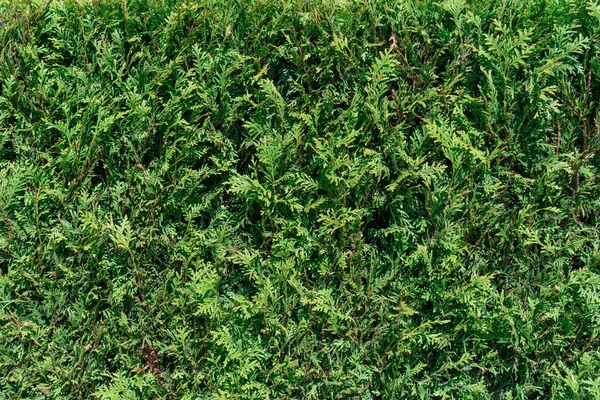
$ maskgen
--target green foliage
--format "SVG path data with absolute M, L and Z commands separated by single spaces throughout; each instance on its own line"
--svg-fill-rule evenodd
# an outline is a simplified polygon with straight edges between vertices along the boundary
M 0 1 L 0 398 L 57 399 L 382 399 L 600 399 L 600 2 L 593 0 L 458 1 L 274 0 L 94 0 L 4 1 Z

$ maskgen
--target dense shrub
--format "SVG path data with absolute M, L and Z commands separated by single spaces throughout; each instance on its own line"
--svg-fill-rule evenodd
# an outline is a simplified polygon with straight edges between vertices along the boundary
M 600 58 L 600 2 L 571 0 L 468 1 L 350 0 L 96 0 L 4 1 L 0 7 L 0 398 L 71 399 L 264 399 L 396 399 L 596 399 L 600 398 Z

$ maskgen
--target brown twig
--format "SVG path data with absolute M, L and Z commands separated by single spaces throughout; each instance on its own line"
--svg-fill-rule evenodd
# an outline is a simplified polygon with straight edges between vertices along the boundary
M 2 214 L 7 224 L 8 230 L 8 236 L 9 240 L 11 240 L 13 235 L 13 226 L 12 222 L 8 216 L 8 215 L 4 207 L 2 207 Z

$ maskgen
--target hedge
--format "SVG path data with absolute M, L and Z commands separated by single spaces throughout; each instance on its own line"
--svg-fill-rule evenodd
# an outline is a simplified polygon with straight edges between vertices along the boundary
M 404 0 L 0 0 L 0 399 L 600 399 L 600 2 L 576 0 L 445 0 L 440 2 Z

